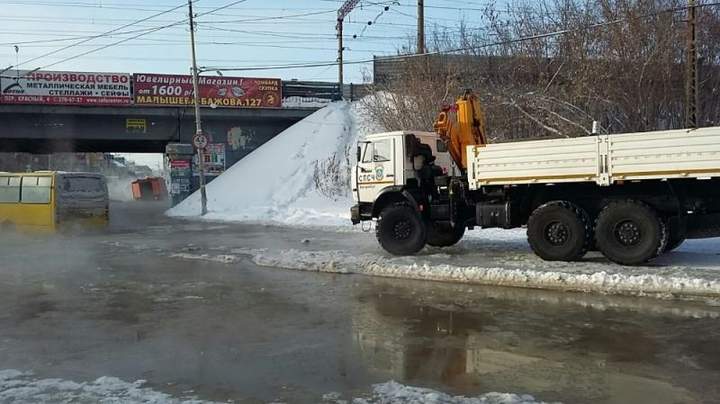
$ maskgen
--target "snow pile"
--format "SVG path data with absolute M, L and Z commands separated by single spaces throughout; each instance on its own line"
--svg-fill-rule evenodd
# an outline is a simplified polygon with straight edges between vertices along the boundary
M 418 404 L 423 403 L 446 404 L 537 404 L 541 403 L 529 395 L 521 395 L 505 393 L 489 393 L 475 397 L 453 396 L 440 392 L 431 389 L 406 386 L 391 380 L 390 382 L 374 385 L 372 398 L 365 399 L 353 399 L 352 404 Z
M 233 264 L 248 256 L 256 265 L 306 271 L 364 275 L 424 280 L 447 281 L 460 283 L 603 293 L 605 294 L 666 297 L 720 297 L 720 286 L 716 254 L 684 254 L 685 246 L 676 253 L 661 257 L 655 266 L 626 267 L 610 263 L 601 259 L 593 260 L 591 256 L 580 262 L 546 262 L 531 254 L 524 238 L 522 229 L 512 230 L 487 229 L 473 232 L 473 236 L 451 248 L 427 248 L 417 255 L 406 257 L 392 257 L 380 251 L 376 253 L 342 249 L 276 248 L 230 248 L 214 253 L 170 253 L 170 257 L 192 260 L 201 260 Z M 687 249 L 704 248 L 693 241 L 687 243 Z M 684 262 L 681 266 L 673 260 Z
M 292 250 L 261 252 L 252 256 L 252 260 L 258 265 L 320 272 L 351 273 L 398 278 L 443 281 L 500 286 L 506 286 L 634 295 L 720 296 L 720 283 L 715 274 L 706 274 L 698 270 L 687 271 L 682 268 L 665 268 L 661 270 L 651 267 L 624 267 L 612 264 L 568 263 L 564 265 L 542 262 L 543 265 L 525 266 L 516 268 L 503 266 L 465 266 L 436 262 L 449 257 L 445 254 L 440 254 L 436 257 L 389 258 L 373 254 L 357 254 L 341 250 L 319 251 Z
M 59 379 L 39 379 L 33 378 L 31 373 L 14 370 L 0 370 L 0 402 L 7 403 L 11 402 L 21 404 L 28 403 L 91 402 L 114 403 L 135 403 L 204 404 L 209 402 L 197 400 L 193 398 L 181 399 L 147 388 L 142 387 L 145 382 L 141 380 L 131 383 L 126 382 L 114 377 L 101 377 L 91 382 L 84 382 L 80 383 Z
M 12 402 L 19 404 L 73 402 L 81 403 L 174 404 L 216 404 L 216 402 L 200 400 L 194 397 L 178 398 L 143 386 L 146 382 L 142 380 L 130 383 L 117 378 L 104 376 L 90 382 L 76 382 L 60 379 L 39 379 L 32 377 L 32 372 L 24 372 L 12 370 L 0 370 L 0 403 Z M 373 385 L 372 395 L 365 398 L 355 398 L 350 401 L 340 399 L 341 393 L 330 393 L 323 395 L 322 402 L 365 404 L 383 404 L 387 403 L 418 404 L 541 404 L 531 396 L 503 393 L 490 393 L 470 398 L 459 396 L 454 397 L 435 390 L 407 386 L 392 381 L 385 383 Z
M 352 151 L 363 129 L 356 122 L 360 107 L 356 103 L 336 102 L 314 113 L 281 133 L 231 167 L 207 186 L 208 213 L 203 219 L 230 221 L 254 221 L 306 225 L 348 225 L 351 200 L 349 185 L 350 165 L 355 156 Z M 198 216 L 200 211 L 200 196 L 198 191 L 169 211 L 168 216 L 185 217 Z

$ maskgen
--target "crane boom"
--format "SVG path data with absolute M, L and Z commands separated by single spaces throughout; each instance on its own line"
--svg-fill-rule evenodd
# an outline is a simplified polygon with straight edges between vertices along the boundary
M 435 130 L 442 139 L 446 141 L 450 153 L 457 166 L 463 171 L 467 169 L 467 146 L 482 146 L 487 144 L 485 132 L 485 115 L 478 99 L 470 90 L 467 90 L 464 95 L 458 98 L 453 107 L 445 108 L 440 112 L 433 126 Z

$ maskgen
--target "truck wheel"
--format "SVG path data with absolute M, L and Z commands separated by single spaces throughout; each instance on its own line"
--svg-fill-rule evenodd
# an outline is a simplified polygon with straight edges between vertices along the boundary
M 598 216 L 595 233 L 597 246 L 604 256 L 616 263 L 626 265 L 638 265 L 658 256 L 663 251 L 668 239 L 666 225 L 649 206 L 641 202 L 628 200 L 624 201 L 612 202 L 605 206 Z
M 457 224 L 453 227 L 448 223 L 442 223 L 432 222 L 427 224 L 427 244 L 431 246 L 440 247 L 447 247 L 456 244 L 463 236 L 465 232 L 465 226 Z
M 547 261 L 574 261 L 583 257 L 587 251 L 592 239 L 592 228 L 588 214 L 581 208 L 574 204 L 566 201 L 553 201 L 536 208 L 530 217 L 528 222 L 527 233 L 528 241 L 535 254 Z
M 376 229 L 376 237 L 381 246 L 390 253 L 396 255 L 411 255 L 421 250 L 425 246 L 427 234 L 425 225 L 422 219 L 413 209 L 408 206 L 402 205 L 394 205 L 386 207 L 382 210 L 378 219 Z

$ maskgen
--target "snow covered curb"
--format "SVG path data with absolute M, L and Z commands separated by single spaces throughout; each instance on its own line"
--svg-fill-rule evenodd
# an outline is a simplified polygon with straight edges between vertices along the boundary
M 211 404 L 206 401 L 200 401 L 194 398 L 181 399 L 144 387 L 145 381 L 141 380 L 129 383 L 117 378 L 104 376 L 90 382 L 76 382 L 59 379 L 39 379 L 32 377 L 32 373 L 11 370 L 0 370 L 0 402 L 31 403 L 86 402 L 115 403 L 149 403 L 196 404 Z
M 420 404 L 424 403 L 443 404 L 541 404 L 542 402 L 535 400 L 531 395 L 522 395 L 507 393 L 488 393 L 475 397 L 453 396 L 430 389 L 407 386 L 393 381 L 385 383 L 377 384 L 373 386 L 373 394 L 371 398 L 367 399 L 353 399 L 352 404 L 383 404 L 387 403 L 400 404 Z M 342 400 L 336 400 L 338 404 Z
M 664 267 L 624 267 L 610 264 L 576 263 L 550 263 L 534 268 L 530 264 L 517 268 L 498 266 L 464 266 L 441 263 L 447 255 L 438 254 L 415 257 L 392 258 L 374 254 L 355 254 L 340 250 L 328 250 L 318 251 L 294 249 L 282 250 L 254 249 L 232 249 L 229 254 L 216 255 L 183 253 L 175 253 L 170 256 L 185 259 L 195 259 L 227 263 L 233 263 L 243 256 L 248 256 L 256 265 L 307 271 L 338 273 L 351 273 L 396 278 L 455 282 L 459 283 L 601 293 L 606 294 L 669 297 L 720 297 L 720 278 L 695 276 L 684 268 Z M 698 274 L 708 274 L 698 270 Z
M 447 264 L 413 263 L 401 263 L 407 259 L 384 258 L 368 254 L 359 256 L 342 251 L 312 251 L 289 250 L 276 253 L 268 252 L 253 255 L 253 261 L 258 265 L 327 272 L 353 273 L 398 278 L 457 282 L 489 285 L 552 289 L 615 294 L 649 295 L 720 296 L 720 280 L 713 280 L 683 276 L 665 276 L 655 273 L 629 274 L 631 273 L 601 271 L 586 274 L 542 269 L 515 269 L 502 267 L 458 266 Z
M 115 377 L 104 376 L 89 382 L 76 382 L 56 378 L 40 379 L 33 377 L 32 373 L 10 369 L 0 371 L 0 402 L 28 403 L 85 402 L 143 404 L 159 403 L 178 404 L 212 404 L 216 402 L 200 400 L 194 397 L 188 398 L 178 398 L 143 386 L 144 380 L 129 383 Z M 372 394 L 368 397 L 343 400 L 341 393 L 328 393 L 323 396 L 322 401 L 326 403 L 381 404 L 388 403 L 411 404 L 435 403 L 452 404 L 541 404 L 531 396 L 506 393 L 487 393 L 476 397 L 452 396 L 432 389 L 406 386 L 395 381 L 372 385 Z

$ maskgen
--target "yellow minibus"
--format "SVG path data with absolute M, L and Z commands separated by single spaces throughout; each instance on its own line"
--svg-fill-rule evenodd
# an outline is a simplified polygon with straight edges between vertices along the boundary
M 109 201 L 107 185 L 103 175 L 92 173 L 78 173 L 47 171 L 37 171 L 26 173 L 10 173 L 0 172 L 0 231 L 44 232 L 48 233 L 81 227 L 105 227 L 108 222 Z

